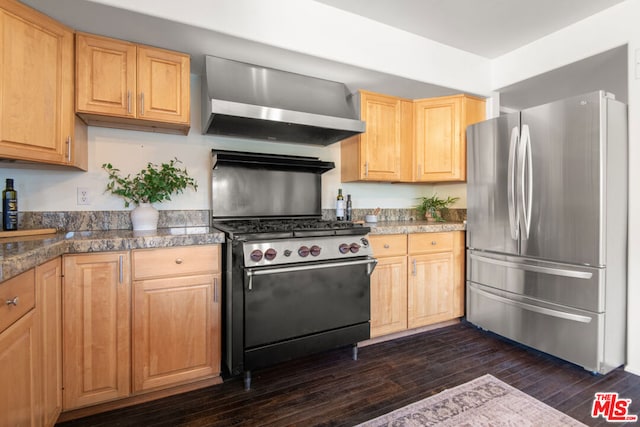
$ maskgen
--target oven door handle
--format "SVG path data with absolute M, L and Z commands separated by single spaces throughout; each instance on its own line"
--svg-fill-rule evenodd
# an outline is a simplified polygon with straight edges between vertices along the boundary
M 378 261 L 374 258 L 368 258 L 363 260 L 348 261 L 334 262 L 319 264 L 308 265 L 288 266 L 276 268 L 264 269 L 253 269 L 245 268 L 245 272 L 249 279 L 248 290 L 252 290 L 253 276 L 267 275 L 281 273 L 313 270 L 337 267 L 360 265 L 367 264 L 367 274 L 371 275 Z

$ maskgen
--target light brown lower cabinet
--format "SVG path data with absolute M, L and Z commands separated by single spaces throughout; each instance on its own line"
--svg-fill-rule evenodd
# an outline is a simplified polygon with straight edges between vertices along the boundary
M 220 372 L 220 264 L 219 245 L 196 246 L 135 250 L 131 252 L 110 252 L 64 256 L 64 388 L 63 395 L 64 411 L 98 404 L 217 376 Z
M 68 410 L 125 397 L 130 394 L 130 296 L 131 290 L 129 251 L 70 255 L 64 256 L 63 273 L 63 353 L 64 357 L 63 378 L 63 409 Z
M 41 392 L 41 355 L 39 317 L 35 308 L 35 282 L 34 269 L 30 270 L 0 284 L 0 297 L 3 303 L 0 307 L 0 377 L 2 381 L 0 388 L 0 425 L 5 426 L 28 425 L 33 426 L 41 424 L 40 411 L 42 397 Z M 5 301 L 14 301 L 7 305 Z
M 42 403 L 43 421 L 44 426 L 54 426 L 62 409 L 62 288 L 61 284 L 62 278 L 62 268 L 61 257 L 52 260 L 40 265 L 35 268 L 36 287 L 37 292 L 36 299 L 36 306 L 40 314 L 40 322 L 42 334 L 42 391 L 43 399 Z
M 464 232 L 453 232 L 423 233 L 389 235 L 373 235 L 369 237 L 378 264 L 371 277 L 371 338 L 451 320 L 464 315 Z
M 220 306 L 220 285 L 219 254 L 216 246 L 193 246 L 167 249 L 142 250 L 133 252 L 134 277 L 133 314 L 133 392 L 140 392 L 219 375 L 220 371 Z M 161 258 L 167 262 L 151 264 L 152 260 Z M 152 272 L 147 265 L 156 265 Z
M 61 298 L 61 261 L 59 257 L 23 273 L 0 284 L 0 375 L 3 385 L 0 389 L 0 426 L 54 426 L 61 409 Z

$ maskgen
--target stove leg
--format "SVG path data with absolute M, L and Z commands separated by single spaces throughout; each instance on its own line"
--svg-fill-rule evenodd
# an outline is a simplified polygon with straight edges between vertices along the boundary
M 358 359 L 358 348 L 357 344 L 354 344 L 352 348 L 352 359 L 355 361 L 359 360 Z
M 250 390 L 251 382 L 251 371 L 245 371 L 244 374 L 244 390 L 246 391 Z

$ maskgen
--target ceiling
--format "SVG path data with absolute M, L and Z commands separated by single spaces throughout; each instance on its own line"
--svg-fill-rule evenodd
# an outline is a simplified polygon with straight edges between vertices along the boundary
M 190 53 L 192 73 L 201 74 L 205 55 L 213 55 L 346 83 L 351 91 L 362 89 L 414 99 L 460 93 L 459 89 L 443 87 L 312 56 L 156 17 L 85 0 L 20 0 L 77 30 Z M 481 56 L 492 57 L 516 48 L 622 1 L 615 0 L 315 0 L 431 39 Z M 626 67 L 626 48 L 606 58 L 614 60 L 581 61 L 578 66 L 566 67 L 505 89 L 504 100 L 512 100 L 511 104 L 502 104 L 516 108 L 527 101 L 529 94 L 564 93 L 568 80 L 573 88 L 601 88 L 612 91 L 626 91 L 626 78 L 624 89 L 610 89 L 608 82 L 620 78 L 619 68 Z M 190 0 L 184 0 L 181 6 L 187 8 Z M 597 73 L 593 73 L 593 66 L 601 67 Z
M 625 0 L 374 0 L 314 0 L 374 20 L 441 43 L 453 47 L 488 58 L 495 58 L 588 17 Z

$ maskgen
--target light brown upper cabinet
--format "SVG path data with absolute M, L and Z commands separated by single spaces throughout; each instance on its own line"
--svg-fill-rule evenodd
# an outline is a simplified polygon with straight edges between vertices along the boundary
M 415 113 L 415 129 L 414 182 L 429 182 L 466 181 L 466 126 L 485 119 L 485 100 L 465 95 L 450 96 L 418 100 L 414 101 Z
M 84 33 L 76 33 L 76 112 L 87 124 L 99 126 L 168 133 L 188 134 L 190 126 L 190 57 L 185 54 Z
M 74 66 L 73 31 L 60 23 L 14 0 L 0 0 L 0 158 L 31 162 L 69 166 L 87 170 L 87 151 L 86 128 L 74 115 Z
M 378 94 L 366 91 L 360 91 L 355 95 L 360 107 L 360 119 L 366 122 L 366 131 L 362 134 L 350 138 L 341 142 L 341 182 L 362 181 L 399 181 L 401 177 L 401 152 L 404 138 L 411 138 L 412 131 L 406 127 L 411 126 L 412 108 L 411 101 L 396 97 Z

